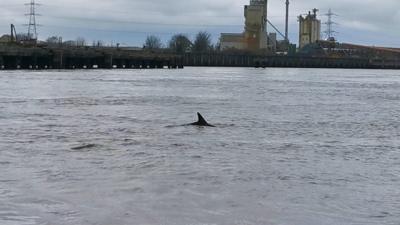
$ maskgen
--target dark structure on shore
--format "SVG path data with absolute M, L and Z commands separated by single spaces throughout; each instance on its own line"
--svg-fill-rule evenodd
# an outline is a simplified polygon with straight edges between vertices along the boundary
M 60 40 L 41 42 L 37 40 L 36 21 L 35 0 L 30 0 L 29 6 L 29 26 L 27 35 L 22 37 L 17 34 L 15 26 L 11 24 L 10 34 L 0 37 L 0 70 L 27 69 L 142 69 L 169 68 L 182 68 L 186 66 L 246 67 L 288 67 L 311 68 L 348 68 L 371 69 L 400 69 L 400 49 L 379 47 L 373 47 L 342 43 L 338 43 L 332 36 L 332 27 L 328 28 L 329 37 L 327 41 L 321 40 L 321 22 L 317 17 L 317 8 L 309 12 L 305 17 L 299 16 L 300 31 L 299 36 L 299 48 L 290 43 L 288 36 L 289 0 L 286 0 L 286 11 L 285 36 L 267 18 L 267 10 L 268 0 L 250 0 L 250 4 L 244 7 L 245 25 L 244 32 L 236 34 L 222 34 L 221 37 L 219 50 L 213 49 L 200 50 L 196 49 L 186 50 L 181 54 L 174 53 L 172 49 L 158 49 L 107 47 L 103 47 L 99 44 L 92 47 L 87 46 L 83 43 L 70 43 Z M 267 33 L 267 24 L 271 25 L 284 39 L 283 41 L 276 41 L 276 33 Z M 334 24 L 330 18 L 326 24 L 330 25 Z M 328 16 L 334 15 L 330 10 Z
M 111 69 L 115 68 L 122 69 L 130 69 L 181 68 L 185 66 L 204 66 L 227 67 L 287 67 L 310 68 L 347 68 L 370 69 L 400 69 L 400 49 L 383 48 L 362 46 L 349 44 L 343 44 L 320 41 L 296 54 L 290 55 L 268 55 L 254 54 L 247 52 L 219 52 L 197 53 L 187 53 L 183 55 L 179 55 L 161 51 L 155 52 L 151 51 L 116 48 L 81 47 L 43 47 L 12 45 L 0 45 L 0 69 L 6 70 L 23 69 Z
M 253 54 L 249 52 L 239 52 L 241 51 L 232 52 L 198 53 L 187 53 L 183 58 L 185 66 L 217 66 L 240 67 L 287 67 L 310 68 L 336 68 L 369 69 L 400 69 L 400 49 L 395 48 L 375 47 L 325 41 L 317 41 L 316 43 L 308 45 L 298 52 L 285 55 L 269 54 L 264 55 L 260 54 Z
M 135 50 L 120 48 L 80 47 L 43 47 L 23 45 L 13 44 L 8 44 L 4 45 L 0 45 L 0 69 L 67 69 L 110 69 L 114 68 L 125 69 L 144 69 L 167 68 L 183 68 L 183 62 L 182 57 L 174 54 L 159 52 L 155 52 L 140 50 Z

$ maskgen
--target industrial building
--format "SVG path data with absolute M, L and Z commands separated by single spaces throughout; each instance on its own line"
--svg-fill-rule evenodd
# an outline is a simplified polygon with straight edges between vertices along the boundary
M 183 66 L 233 66 L 256 67 L 295 67 L 318 68 L 364 68 L 387 69 L 400 69 L 400 49 L 358 45 L 346 43 L 338 43 L 332 34 L 334 33 L 332 27 L 334 23 L 331 18 L 334 14 L 330 10 L 327 15 L 328 19 L 327 40 L 321 40 L 321 22 L 317 17 L 318 10 L 314 9 L 298 17 L 299 27 L 299 47 L 289 41 L 289 0 L 285 0 L 286 9 L 285 24 L 285 33 L 281 32 L 267 17 L 268 0 L 250 0 L 249 5 L 244 6 L 245 27 L 242 33 L 222 33 L 220 39 L 220 51 L 198 52 L 188 52 L 180 54 L 174 54 L 167 51 L 151 52 L 138 49 L 91 47 L 80 48 L 75 42 L 52 45 L 38 42 L 36 38 L 30 34 L 35 34 L 35 23 L 30 24 L 32 31 L 28 31 L 28 35 L 18 36 L 14 25 L 11 23 L 11 33 L 0 37 L 0 69 L 41 69 L 56 68 L 60 69 L 91 68 L 183 68 Z M 34 0 L 31 0 L 31 10 L 30 17 L 34 17 Z M 267 25 L 273 29 L 275 33 L 267 33 Z
M 317 9 L 313 9 L 313 13 L 309 12 L 304 18 L 302 14 L 298 17 L 299 21 L 299 47 L 301 50 L 304 46 L 315 43 L 320 40 L 321 40 L 321 21 L 317 19 L 317 14 L 318 10 Z
M 244 37 L 244 33 L 222 33 L 220 39 L 221 50 L 235 49 L 242 50 L 246 49 L 247 47 L 245 44 Z
M 4 35 L 0 37 L 0 43 L 9 43 L 11 39 L 10 35 Z
M 268 45 L 267 28 L 267 10 L 268 0 L 251 0 L 249 5 L 244 6 L 245 27 L 243 33 L 225 33 L 221 34 L 220 42 L 222 50 L 233 49 L 255 51 L 266 49 Z
M 288 26 L 289 14 L 289 0 L 286 0 L 286 11 L 285 32 L 284 36 L 267 18 L 268 0 L 250 0 L 250 4 L 244 6 L 245 27 L 243 33 L 222 33 L 220 39 L 221 50 L 227 50 L 231 49 L 242 50 L 253 52 L 266 52 L 275 53 L 280 52 L 286 54 L 295 54 L 297 46 L 290 44 L 288 34 L 289 24 Z M 318 9 L 314 9 L 305 15 L 301 15 L 298 17 L 299 25 L 299 50 L 310 44 L 314 44 L 321 39 L 321 21 L 317 17 Z M 267 23 L 277 32 L 275 33 L 268 33 L 267 30 Z M 279 42 L 277 39 L 277 33 L 280 35 L 285 40 Z

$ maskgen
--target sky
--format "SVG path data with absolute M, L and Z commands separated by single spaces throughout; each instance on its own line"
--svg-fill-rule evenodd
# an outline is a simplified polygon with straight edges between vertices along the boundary
M 123 46 L 142 46 L 147 35 L 155 35 L 160 37 L 165 44 L 173 34 L 182 33 L 193 39 L 198 31 L 206 31 L 212 34 L 213 42 L 217 41 L 221 33 L 241 33 L 244 28 L 243 6 L 249 3 L 249 0 L 35 0 L 42 5 L 37 7 L 37 13 L 42 15 L 36 19 L 41 25 L 38 29 L 39 39 L 44 40 L 50 36 L 62 36 L 64 40 L 74 40 L 78 37 L 83 37 L 90 43 L 96 40 L 101 40 L 109 45 L 119 43 Z M 339 33 L 335 35 L 339 42 L 379 46 L 385 46 L 400 47 L 400 0 L 291 0 L 289 32 L 291 42 L 298 43 L 298 26 L 297 17 L 315 8 L 319 9 L 319 19 L 326 23 L 327 18 L 326 14 L 330 8 L 336 15 L 332 19 L 337 23 L 333 29 Z M 27 32 L 27 27 L 22 25 L 28 23 L 28 17 L 24 16 L 28 11 L 28 7 L 24 3 L 31 0 L 0 0 L 0 34 L 9 34 L 11 22 L 15 25 L 18 33 Z M 268 18 L 280 31 L 284 33 L 285 9 L 285 0 L 269 0 Z M 273 27 L 268 27 L 269 32 L 274 32 Z M 322 30 L 327 29 L 324 24 Z

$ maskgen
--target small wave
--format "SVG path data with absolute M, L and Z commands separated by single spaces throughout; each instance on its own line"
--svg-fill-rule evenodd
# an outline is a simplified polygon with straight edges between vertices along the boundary
M 392 216 L 389 212 L 379 212 L 378 214 L 372 215 L 371 214 L 370 218 L 384 218 Z
M 9 104 L 19 104 L 26 103 L 29 101 L 25 100 L 1 100 L 0 103 Z
M 141 142 L 134 140 L 128 139 L 124 139 L 126 140 L 122 140 L 125 142 L 120 145 L 124 146 L 128 146 L 126 147 L 132 146 L 136 146 L 141 144 Z
M 138 153 L 135 153 L 131 156 L 135 157 L 147 156 L 151 155 L 145 152 L 136 152 Z
M 85 145 L 75 146 L 77 147 L 72 147 L 71 150 L 80 150 L 89 149 L 93 148 L 97 146 L 96 144 L 83 144 Z

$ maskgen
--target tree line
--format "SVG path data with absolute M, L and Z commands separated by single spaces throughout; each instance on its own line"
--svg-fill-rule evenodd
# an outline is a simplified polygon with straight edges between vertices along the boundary
M 214 51 L 219 49 L 218 45 L 214 45 L 212 42 L 212 38 L 210 33 L 203 31 L 199 31 L 196 35 L 193 41 L 185 34 L 179 34 L 173 35 L 166 45 L 164 45 L 159 37 L 154 35 L 148 35 L 143 45 L 143 49 L 153 51 L 161 51 L 167 50 L 178 54 L 182 54 L 190 52 L 209 52 Z M 75 40 L 63 41 L 62 37 L 58 36 L 53 36 L 46 39 L 46 44 L 50 46 L 59 46 L 76 47 L 80 47 L 91 46 L 83 37 L 79 37 Z M 92 47 L 105 47 L 104 41 L 93 41 L 91 44 Z M 119 44 L 116 44 L 116 47 L 119 47 Z
M 160 38 L 154 35 L 149 35 L 146 39 L 144 45 L 144 49 L 156 50 L 166 48 L 176 53 L 181 54 L 189 52 L 208 52 L 213 51 L 218 49 L 218 45 L 212 44 L 212 40 L 211 36 L 208 32 L 202 31 L 198 33 L 193 41 L 190 40 L 187 35 L 183 34 L 177 34 L 171 37 L 166 46 L 164 46 Z

